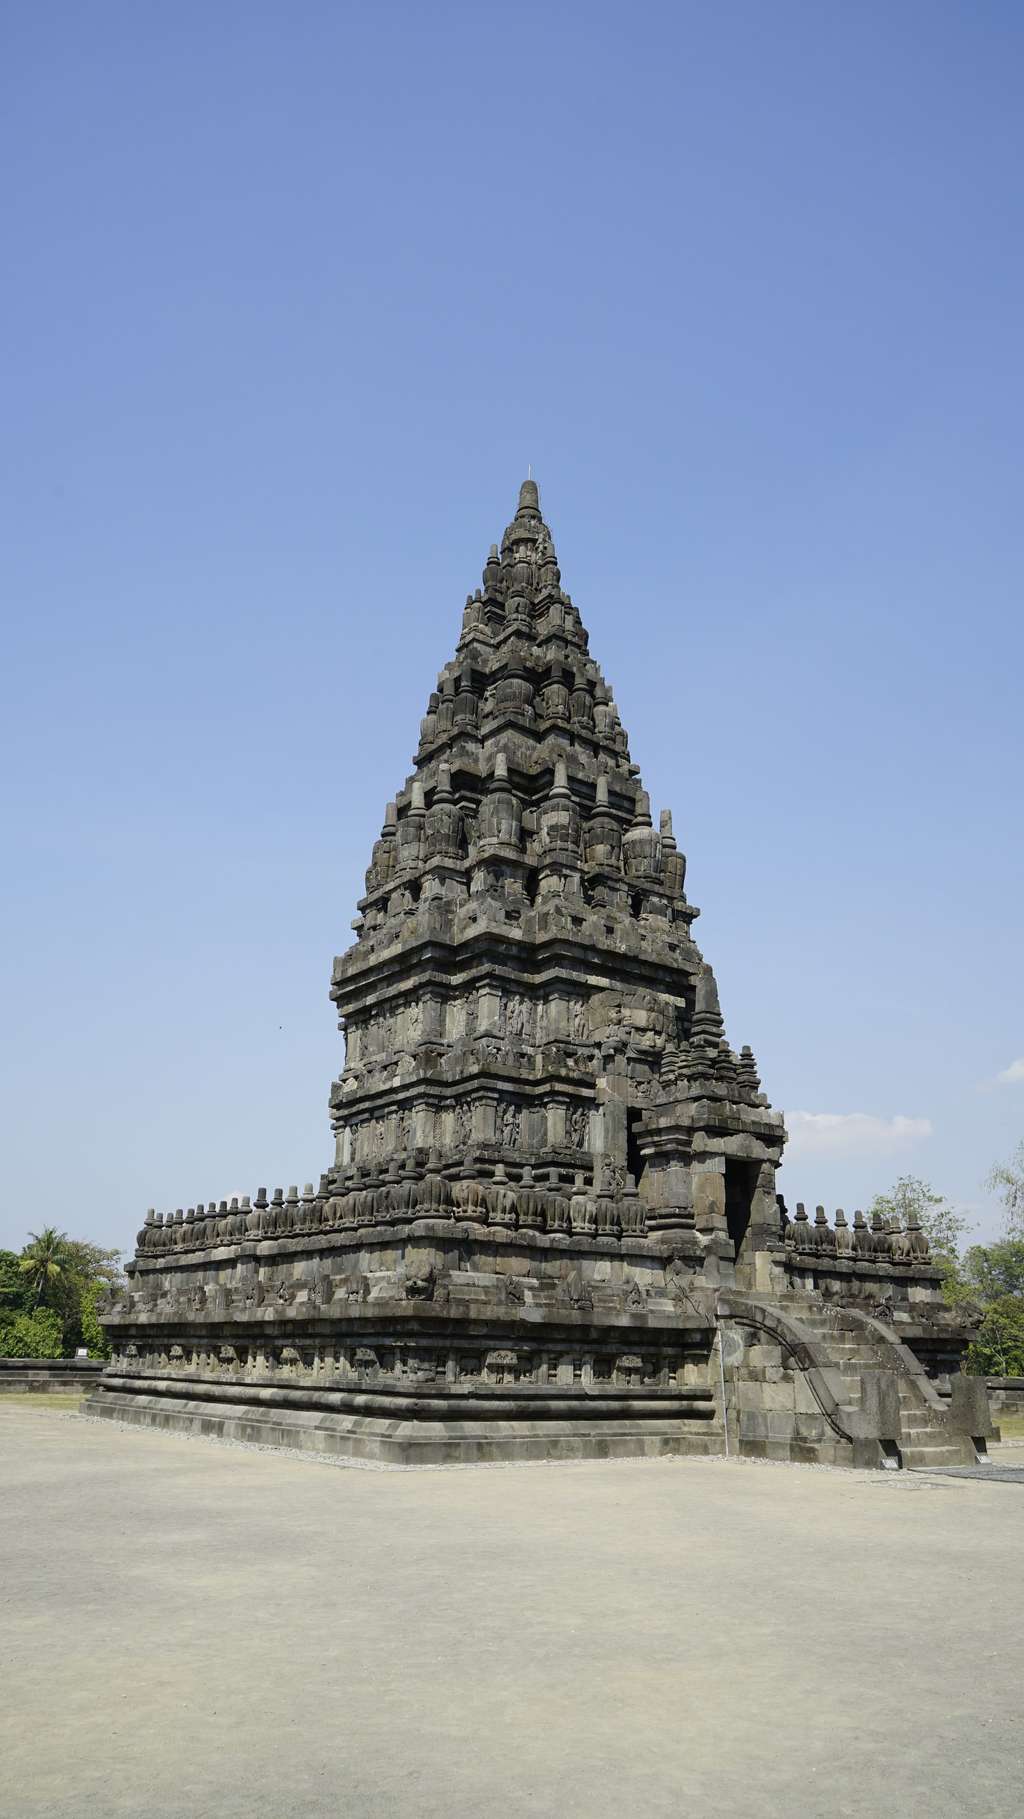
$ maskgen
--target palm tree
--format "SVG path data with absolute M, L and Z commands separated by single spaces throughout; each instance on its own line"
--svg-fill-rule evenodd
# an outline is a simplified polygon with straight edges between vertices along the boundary
M 31 1242 L 25 1246 L 19 1261 L 19 1268 L 27 1277 L 34 1294 L 34 1307 L 38 1308 L 50 1297 L 59 1298 L 59 1292 L 66 1282 L 68 1272 L 67 1235 L 52 1227 L 45 1227 L 39 1234 L 29 1233 Z

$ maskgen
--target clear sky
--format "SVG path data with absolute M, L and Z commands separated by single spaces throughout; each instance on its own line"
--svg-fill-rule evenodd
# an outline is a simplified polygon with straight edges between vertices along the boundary
M 343 1056 L 327 993 L 387 797 L 405 778 L 433 676 L 455 647 L 463 603 L 532 463 L 564 573 L 615 693 L 655 807 L 671 806 L 732 1043 L 749 1042 L 794 1135 L 782 1182 L 789 1198 L 854 1208 L 906 1170 L 924 1175 L 995 1233 L 985 1171 L 1024 1135 L 1021 792 L 1024 16 L 1018 4 L 861 3 L 467 4 L 6 4 L 0 16 L 3 156 L 2 811 L 2 1244 L 46 1223 L 127 1247 L 146 1211 L 316 1178 L 333 1154 L 325 1103 Z

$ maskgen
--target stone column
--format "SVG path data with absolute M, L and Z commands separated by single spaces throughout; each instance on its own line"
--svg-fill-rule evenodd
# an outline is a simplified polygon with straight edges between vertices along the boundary
M 734 1246 L 728 1232 L 725 1189 L 725 1158 L 720 1155 L 702 1155 L 694 1158 L 691 1168 L 691 1181 L 696 1229 L 701 1234 L 704 1250 L 704 1275 L 710 1279 L 730 1283 L 735 1282 L 735 1261 Z
M 564 1148 L 566 1143 L 566 1106 L 564 1102 L 558 1102 L 551 1100 L 547 1107 L 547 1145 L 552 1148 Z
M 489 984 L 480 988 L 477 998 L 477 1034 L 498 1031 L 500 1016 L 501 995 L 497 987 Z
M 694 1223 L 689 1164 L 681 1158 L 676 1158 L 655 1166 L 648 1165 L 644 1171 L 641 1185 L 647 1228 L 652 1231 L 688 1229 Z
M 427 996 L 422 1000 L 423 1014 L 421 1040 L 431 1042 L 440 1042 L 444 1040 L 444 1003 L 438 996 Z
M 523 1147 L 532 1153 L 547 1147 L 548 1139 L 547 1117 L 544 1108 L 530 1107 L 523 1108 L 522 1141 Z
M 752 1198 L 751 1217 L 743 1245 L 744 1252 L 748 1254 L 763 1250 L 765 1246 L 780 1241 L 780 1219 L 775 1190 L 775 1177 L 776 1165 L 771 1161 L 762 1161 L 759 1169 L 756 1187 Z
M 627 1159 L 628 1119 L 628 1078 L 620 1055 L 606 1050 L 604 1057 L 605 1071 L 597 1080 L 598 1113 L 591 1119 L 591 1137 L 595 1151 L 625 1167 Z
M 472 1136 L 474 1141 L 493 1143 L 496 1139 L 496 1123 L 497 1093 L 488 1093 L 474 1099 L 472 1107 Z
M 691 1169 L 693 1202 L 696 1228 L 702 1234 L 728 1235 L 725 1205 L 725 1162 L 723 1156 L 694 1157 Z
M 548 996 L 544 1002 L 543 1016 L 544 1020 L 544 1039 L 548 1041 L 568 1040 L 569 1032 L 568 999 L 565 992 L 557 992 Z

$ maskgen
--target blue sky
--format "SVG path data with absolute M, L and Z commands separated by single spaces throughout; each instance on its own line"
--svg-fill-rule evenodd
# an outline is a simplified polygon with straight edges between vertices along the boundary
M 426 697 L 458 634 L 462 604 L 532 462 L 564 573 L 615 693 L 655 807 L 672 806 L 732 1042 L 753 1044 L 769 1095 L 791 1119 L 788 1197 L 856 1208 L 905 1170 L 922 1174 L 996 1231 L 984 1175 L 1024 1132 L 1024 1044 L 1021 797 L 1022 62 L 1024 19 L 1014 4 L 572 4 L 179 5 L 6 6 L 0 23 L 5 183 L 2 766 L 3 1244 L 46 1222 L 127 1247 L 145 1212 L 316 1177 L 332 1153 L 325 1102 L 342 1054 L 327 993 L 387 797 L 407 774 Z

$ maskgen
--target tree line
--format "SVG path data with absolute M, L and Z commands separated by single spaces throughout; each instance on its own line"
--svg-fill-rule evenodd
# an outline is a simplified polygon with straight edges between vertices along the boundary
M 993 1243 L 964 1245 L 968 1223 L 951 1202 L 918 1177 L 902 1176 L 888 1193 L 875 1196 L 869 1211 L 898 1219 L 903 1227 L 913 1212 L 929 1238 L 933 1262 L 943 1270 L 943 1291 L 946 1301 L 978 1319 L 977 1332 L 964 1361 L 965 1372 L 989 1376 L 1024 1376 L 1024 1141 L 1020 1142 L 1009 1162 L 997 1164 L 985 1184 L 1000 1197 L 1003 1208 L 1003 1231 Z
M 21 1252 L 0 1251 L 0 1358 L 47 1358 L 70 1357 L 83 1346 L 91 1357 L 106 1358 L 110 1350 L 95 1311 L 97 1298 L 107 1287 L 124 1281 L 119 1265 L 120 1253 L 69 1236 L 53 1227 L 45 1227 L 40 1233 L 31 1233 Z

